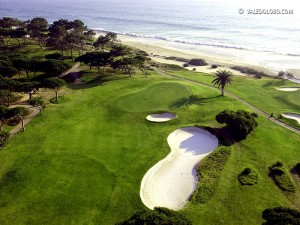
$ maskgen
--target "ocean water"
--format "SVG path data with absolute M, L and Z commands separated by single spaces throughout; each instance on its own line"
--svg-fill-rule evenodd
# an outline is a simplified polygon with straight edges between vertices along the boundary
M 224 49 L 235 49 L 248 50 L 256 52 L 272 53 L 273 64 L 279 63 L 284 66 L 282 61 L 289 61 L 289 67 L 297 67 L 300 63 L 300 5 L 297 1 L 289 0 L 279 3 L 272 1 L 243 1 L 229 0 L 225 1 L 217 0 L 210 1 L 205 0 L 111 0 L 0 0 L 0 17 L 5 16 L 16 17 L 24 20 L 39 16 L 44 17 L 50 22 L 60 18 L 71 19 L 81 19 L 91 28 L 101 31 L 112 31 L 121 34 L 165 40 L 169 42 L 186 44 L 197 46 L 212 46 Z M 247 9 L 293 9 L 293 14 L 286 15 L 256 14 L 248 14 Z M 240 8 L 244 9 L 244 14 L 239 13 Z

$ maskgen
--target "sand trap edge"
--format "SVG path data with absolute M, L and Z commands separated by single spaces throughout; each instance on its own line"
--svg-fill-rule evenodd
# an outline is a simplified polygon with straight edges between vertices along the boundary
M 151 122 L 160 123 L 166 122 L 172 120 L 176 118 L 176 115 L 172 113 L 168 112 L 164 113 L 151 114 L 146 117 L 147 120 Z
M 148 202 L 150 201 L 145 198 L 145 193 L 144 191 L 145 183 L 147 183 L 149 178 L 150 177 L 158 170 L 163 166 L 169 162 L 175 154 L 179 154 L 177 148 L 171 148 L 172 143 L 169 143 L 173 141 L 171 140 L 170 139 L 170 135 L 174 136 L 174 132 L 177 132 L 181 130 L 186 132 L 187 129 L 200 129 L 201 133 L 203 133 L 207 135 L 211 138 L 215 140 L 216 144 L 216 146 L 214 146 L 214 149 L 207 153 L 203 154 L 201 159 L 194 165 L 193 166 L 193 170 L 196 170 L 197 166 L 203 159 L 205 157 L 218 148 L 219 142 L 219 141 L 216 136 L 212 134 L 206 130 L 205 129 L 194 126 L 189 126 L 191 127 L 185 127 L 177 129 L 170 133 L 167 138 L 167 141 L 170 148 L 170 153 L 164 158 L 159 161 L 148 170 L 145 174 L 142 180 L 140 188 L 140 197 L 144 205 L 148 208 L 152 209 L 156 206 L 149 206 Z M 196 174 L 197 173 L 193 173 L 194 179 L 193 190 L 190 194 L 185 202 L 181 203 L 178 207 L 174 208 L 171 209 L 175 210 L 178 210 L 184 207 L 189 201 L 189 199 L 194 192 L 197 187 L 198 178 Z M 184 139 L 183 142 L 185 141 Z

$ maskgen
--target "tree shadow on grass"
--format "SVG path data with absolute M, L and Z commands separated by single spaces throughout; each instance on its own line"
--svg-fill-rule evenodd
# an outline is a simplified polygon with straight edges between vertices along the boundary
M 108 75 L 102 76 L 104 75 L 99 75 L 94 78 L 88 81 L 84 82 L 79 82 L 77 83 L 73 81 L 70 82 L 69 81 L 67 86 L 72 89 L 78 90 L 81 89 L 86 89 L 95 87 L 100 86 L 102 86 L 111 81 L 129 79 L 126 77 L 116 77 Z
M 215 128 L 208 126 L 197 126 L 207 131 L 216 136 L 219 142 L 219 145 L 228 146 L 230 146 L 243 140 L 245 140 L 240 138 L 235 133 L 226 126 L 224 127 L 219 128 Z
M 284 83 L 281 79 L 279 80 L 280 79 L 276 80 L 269 81 L 264 84 L 263 83 L 263 87 L 267 87 L 278 86 L 285 84 Z
M 98 86 L 103 86 L 105 82 L 108 82 L 104 80 L 103 79 L 103 78 L 99 76 L 87 82 L 77 83 L 72 83 L 74 82 L 68 83 L 68 85 L 67 86 L 72 89 L 78 90 L 81 89 L 85 89 L 92 88 Z
M 204 98 L 200 97 L 197 95 L 192 95 L 188 97 L 184 97 L 174 101 L 170 106 L 172 108 L 179 108 L 184 106 L 197 105 L 201 105 L 207 103 L 204 101 L 210 99 L 219 97 L 221 96 L 217 96 L 208 98 Z

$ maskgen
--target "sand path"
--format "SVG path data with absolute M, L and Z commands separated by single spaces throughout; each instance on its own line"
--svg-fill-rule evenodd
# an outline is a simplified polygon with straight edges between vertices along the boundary
M 40 113 L 40 112 L 36 107 L 29 105 L 23 105 L 19 104 L 21 105 L 11 105 L 10 108 L 21 107 L 25 107 L 25 108 L 30 110 L 31 112 L 30 114 L 25 117 L 24 116 L 23 122 L 24 120 L 24 126 L 29 123 L 32 119 Z M 22 130 L 22 123 L 20 122 L 8 133 L 10 133 L 10 137 L 12 137 L 20 131 Z
M 143 202 L 148 208 L 152 209 L 157 206 L 166 207 L 175 210 L 182 208 L 189 200 L 197 185 L 197 179 L 195 167 L 201 160 L 211 152 L 218 147 L 218 142 L 217 138 L 208 132 L 198 127 L 188 127 L 176 130 L 169 135 L 167 139 L 169 145 L 171 149 L 171 153 L 165 158 L 152 167 L 145 175 L 142 181 L 141 186 L 140 195 Z

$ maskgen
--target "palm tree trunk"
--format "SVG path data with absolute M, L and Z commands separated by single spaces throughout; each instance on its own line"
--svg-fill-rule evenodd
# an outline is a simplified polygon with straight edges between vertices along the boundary
M 221 88 L 222 94 L 223 97 L 224 95 L 224 87 Z

